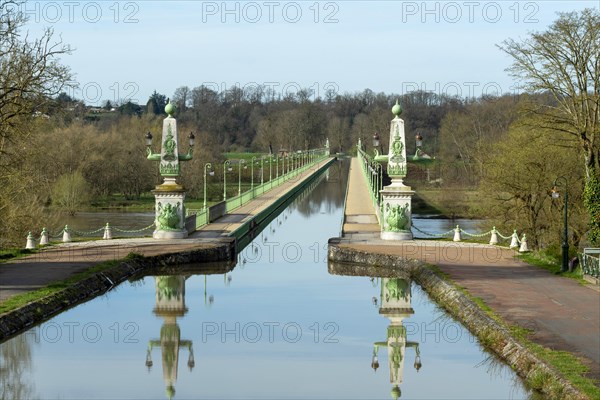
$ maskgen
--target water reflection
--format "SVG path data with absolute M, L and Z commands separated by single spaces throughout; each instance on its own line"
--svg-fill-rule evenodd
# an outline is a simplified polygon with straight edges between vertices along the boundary
M 163 318 L 163 325 L 161 326 L 159 339 L 149 340 L 146 358 L 146 365 L 149 372 L 153 365 L 152 351 L 155 347 L 159 347 L 161 352 L 163 378 L 165 382 L 167 399 L 172 399 L 175 394 L 175 384 L 177 379 L 180 347 L 187 348 L 189 354 L 187 364 L 191 373 L 195 365 L 192 340 L 181 339 L 181 331 L 176 319 L 185 315 L 188 310 L 185 304 L 185 283 L 188 277 L 184 276 L 155 276 L 156 303 L 153 311 L 155 315 Z
M 339 195 L 344 193 L 346 188 L 348 163 L 341 160 L 337 160 L 310 186 L 309 190 L 307 190 L 300 195 L 301 200 L 307 199 L 307 201 L 298 201 L 292 207 L 298 210 L 303 216 L 308 217 L 315 214 L 332 213 L 341 208 L 345 197 Z M 318 184 L 322 182 L 323 180 L 325 184 Z
M 0 344 L 0 399 L 4 400 L 33 399 L 34 388 L 34 384 L 30 378 L 32 363 L 31 361 L 32 353 L 31 349 L 33 336 L 29 335 L 19 335 L 13 339 Z
M 339 233 L 345 183 L 336 183 L 339 208 L 331 213 L 300 204 L 280 214 L 243 250 L 234 272 L 229 264 L 209 266 L 205 264 L 160 268 L 130 284 L 122 284 L 107 294 L 65 312 L 23 334 L 36 340 L 30 363 L 22 364 L 20 381 L 43 398 L 81 399 L 86 398 L 119 399 L 162 398 L 166 397 L 223 399 L 240 398 L 364 399 L 389 398 L 390 389 L 402 389 L 402 398 L 443 399 L 451 398 L 474 399 L 526 398 L 521 386 L 511 389 L 514 374 L 507 368 L 508 379 L 491 377 L 486 368 L 474 368 L 488 356 L 457 322 L 440 326 L 439 312 L 419 287 L 395 272 L 371 265 L 326 267 L 327 239 Z M 151 372 L 147 373 L 143 357 L 150 355 L 146 360 L 153 363 Z M 299 209 L 312 210 L 315 214 L 308 219 Z M 418 374 L 412 366 L 421 364 L 421 357 L 425 365 Z M 376 374 L 371 370 L 369 362 L 380 365 Z M 313 201 L 311 196 L 298 199 L 299 203 Z M 326 175 L 320 185 L 330 185 Z M 190 373 L 186 364 L 191 362 L 193 369 Z M 24 375 L 30 370 L 31 380 Z
M 380 287 L 379 308 L 379 313 L 390 320 L 390 324 L 387 329 L 387 337 L 385 341 L 379 341 L 374 344 L 371 366 L 376 372 L 379 367 L 379 347 L 387 347 L 388 366 L 392 388 L 391 393 L 392 398 L 397 399 L 401 396 L 400 386 L 403 380 L 406 348 L 413 348 L 415 352 L 414 368 L 419 371 L 422 366 L 420 355 L 419 343 L 415 341 L 408 341 L 406 329 L 403 324 L 403 320 L 415 313 L 411 305 L 411 280 L 400 278 L 371 278 L 372 282 L 378 282 Z M 373 303 L 377 304 L 377 298 L 373 297 Z

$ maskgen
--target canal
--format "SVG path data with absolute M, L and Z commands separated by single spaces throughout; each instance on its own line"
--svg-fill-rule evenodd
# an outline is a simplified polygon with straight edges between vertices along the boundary
M 430 301 L 426 294 L 406 277 L 366 277 L 329 274 L 327 260 L 327 239 L 339 235 L 346 186 L 348 163 L 338 162 L 314 185 L 296 199 L 241 251 L 234 269 L 226 273 L 214 273 L 216 266 L 195 266 L 196 274 L 172 276 L 148 276 L 120 285 L 107 294 L 65 312 L 0 345 L 0 391 L 3 399 L 57 398 L 66 399 L 165 399 L 237 399 L 242 398 L 289 399 L 523 399 L 532 396 L 513 372 L 485 351 L 469 332 Z

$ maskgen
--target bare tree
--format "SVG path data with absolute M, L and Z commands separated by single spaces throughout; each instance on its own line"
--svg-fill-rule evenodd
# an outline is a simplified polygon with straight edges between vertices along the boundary
M 546 32 L 531 34 L 529 38 L 519 42 L 511 39 L 505 41 L 498 47 L 513 58 L 513 65 L 507 70 L 523 84 L 524 89 L 533 93 L 549 93 L 553 99 L 552 103 L 532 102 L 528 111 L 539 117 L 533 120 L 537 126 L 576 137 L 583 155 L 587 179 L 600 172 L 600 89 L 600 13 L 594 9 L 586 9 L 579 12 L 559 13 L 559 17 Z
M 52 103 L 54 97 L 61 93 L 71 78 L 70 69 L 59 62 L 59 57 L 72 51 L 69 46 L 56 39 L 51 28 L 46 29 L 39 39 L 30 40 L 27 34 L 23 36 L 21 30 L 27 21 L 25 15 L 19 11 L 22 1 L 9 0 L 0 0 L 0 154 L 5 155 L 10 153 L 9 145 L 16 136 L 28 134 L 22 121 L 30 118 L 38 113 L 43 113 L 46 107 Z
M 32 150 L 30 144 L 26 140 L 36 125 L 40 125 L 56 96 L 61 93 L 71 78 L 70 69 L 59 62 L 61 56 L 70 52 L 70 47 L 54 37 L 52 29 L 46 29 L 38 39 L 31 39 L 28 34 L 21 32 L 28 19 L 19 11 L 24 2 L 13 0 L 0 0 L 0 180 L 2 184 L 0 191 L 0 247 L 9 244 L 14 244 L 17 239 L 22 237 L 25 224 L 29 221 L 35 220 L 41 211 L 39 190 L 41 177 L 25 163 Z

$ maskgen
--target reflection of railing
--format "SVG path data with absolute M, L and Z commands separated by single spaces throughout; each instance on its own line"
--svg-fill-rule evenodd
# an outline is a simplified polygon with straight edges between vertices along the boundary
M 368 154 L 357 145 L 357 153 L 363 173 L 367 181 L 370 196 L 378 219 L 381 225 L 381 200 L 382 200 L 380 191 L 383 189 L 383 168 L 381 164 L 377 162 Z
M 205 209 L 187 209 L 187 216 L 196 215 L 196 230 L 212 221 L 217 217 L 221 216 L 234 210 L 272 189 L 280 185 L 310 168 L 317 164 L 328 156 L 328 149 L 322 148 L 289 155 L 285 174 L 274 177 L 268 181 L 252 187 L 246 191 L 213 206 Z
M 600 248 L 585 248 L 583 253 L 580 253 L 579 256 L 580 263 L 583 275 L 587 275 L 592 277 L 596 279 L 596 283 L 600 285 Z

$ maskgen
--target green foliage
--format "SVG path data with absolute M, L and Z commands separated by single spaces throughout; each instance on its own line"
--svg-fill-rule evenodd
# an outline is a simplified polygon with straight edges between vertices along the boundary
M 484 97 L 465 104 L 464 108 L 452 111 L 446 114 L 441 122 L 439 159 L 441 172 L 445 185 L 454 184 L 472 187 L 476 186 L 484 173 L 484 165 L 494 144 L 506 136 L 510 125 L 517 119 L 518 97 L 512 96 Z
M 595 169 L 586 183 L 583 196 L 584 204 L 589 214 L 589 224 L 590 230 L 588 234 L 588 239 L 595 245 L 600 245 L 600 181 Z
M 20 9 L 15 2 L 8 0 L 0 0 L 0 183 L 0 248 L 21 245 L 27 232 L 27 225 L 41 218 L 46 185 L 44 173 L 36 170 L 28 162 L 38 149 L 34 148 L 31 138 L 37 130 L 46 128 L 47 115 L 57 109 L 57 104 L 64 104 L 73 100 L 64 95 L 57 101 L 53 98 L 60 94 L 72 77 L 68 68 L 60 63 L 61 56 L 70 52 L 70 48 L 53 35 L 52 29 L 47 29 L 35 38 L 26 31 L 27 16 Z
M 587 179 L 596 178 L 600 168 L 600 121 L 598 117 L 600 110 L 600 59 L 600 13 L 597 8 L 587 8 L 582 10 L 566 13 L 560 13 L 558 19 L 544 32 L 531 33 L 528 38 L 518 41 L 511 39 L 505 40 L 499 48 L 512 57 L 513 63 L 508 70 L 524 87 L 530 93 L 543 93 L 537 98 L 532 98 L 526 104 L 526 110 L 533 116 L 528 123 L 535 130 L 544 130 L 557 141 L 563 141 L 567 136 L 572 139 L 569 145 L 578 148 L 579 169 L 586 172 Z M 587 195 L 590 199 L 588 208 L 592 218 L 592 239 L 598 241 L 598 211 L 592 211 L 594 199 L 598 205 L 597 184 L 592 184 Z
M 80 171 L 77 171 L 61 175 L 52 187 L 52 202 L 54 206 L 67 213 L 73 215 L 84 206 L 88 204 L 91 196 L 91 188 Z
M 38 252 L 34 249 L 26 249 L 18 248 L 16 249 L 10 249 L 0 250 L 0 261 L 10 260 L 12 259 L 21 257 L 29 255 Z
M 549 194 L 556 176 L 564 176 L 569 184 L 559 190 L 569 190 L 569 217 L 570 243 L 576 245 L 586 229 L 586 223 L 582 207 L 581 194 L 583 175 L 579 162 L 576 148 L 566 146 L 572 143 L 566 136 L 560 143 L 548 131 L 541 129 L 534 130 L 526 123 L 530 120 L 523 116 L 519 121 L 512 125 L 507 136 L 501 139 L 491 148 L 483 166 L 485 172 L 480 184 L 480 189 L 484 195 L 481 201 L 481 210 L 487 210 L 487 215 L 498 229 L 505 232 L 510 232 L 514 229 L 527 234 L 528 243 L 531 248 L 545 248 L 560 242 L 563 223 L 564 194 L 560 199 L 553 200 Z
M 555 274 L 560 274 L 563 276 L 576 280 L 581 283 L 585 283 L 581 276 L 580 270 L 576 270 L 572 272 L 561 273 L 561 258 L 560 249 L 557 247 L 520 254 L 518 257 L 528 264 L 536 266 Z M 570 256 L 575 256 L 576 252 L 576 248 L 571 247 Z
M 132 260 L 140 260 L 144 258 L 144 257 L 142 254 L 134 252 L 131 252 L 127 254 L 127 256 L 123 259 L 131 261 Z
M 167 103 L 167 100 L 165 95 L 160 94 L 155 90 L 150 97 L 147 103 L 147 113 L 155 115 L 165 115 L 165 107 Z

